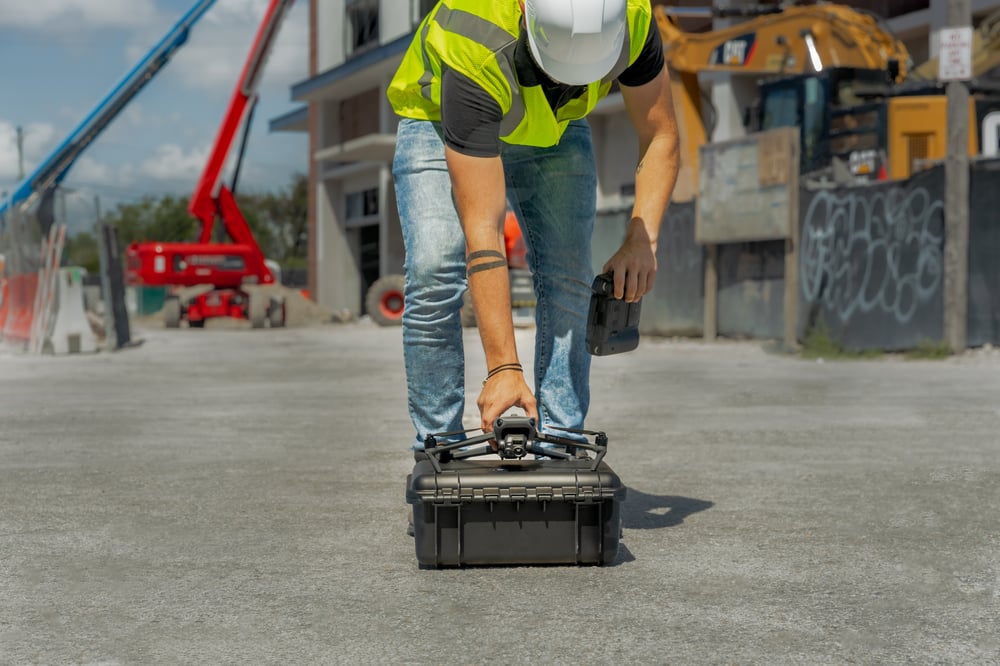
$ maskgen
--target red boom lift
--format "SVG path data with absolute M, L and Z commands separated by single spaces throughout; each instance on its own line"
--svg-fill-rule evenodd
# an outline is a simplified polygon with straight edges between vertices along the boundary
M 202 223 L 198 242 L 153 242 L 133 243 L 126 250 L 126 279 L 129 285 L 183 287 L 210 285 L 211 290 L 183 300 L 171 294 L 165 301 L 164 314 L 166 327 L 178 327 L 185 317 L 191 327 L 203 327 L 206 320 L 215 317 L 248 318 L 254 328 L 283 326 L 285 322 L 285 299 L 271 297 L 258 290 L 245 290 L 244 285 L 268 285 L 276 283 L 275 276 L 266 264 L 264 256 L 236 202 L 234 193 L 245 149 L 263 67 L 275 41 L 279 28 L 295 0 L 271 0 L 262 20 L 206 165 L 188 206 L 188 212 Z M 231 187 L 221 183 L 221 174 L 237 132 L 242 127 L 243 132 Z M 231 241 L 223 243 L 212 242 L 213 227 L 218 217 Z

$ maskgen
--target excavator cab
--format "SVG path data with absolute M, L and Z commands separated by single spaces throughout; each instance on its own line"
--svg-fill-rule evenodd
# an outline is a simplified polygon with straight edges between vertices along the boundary
M 796 126 L 800 128 L 801 173 L 824 176 L 837 180 L 870 179 L 884 174 L 887 125 L 885 105 L 871 100 L 873 96 L 885 95 L 893 75 L 891 69 L 882 70 L 841 67 L 828 69 L 820 73 L 787 77 L 760 83 L 760 101 L 757 109 L 758 125 L 752 129 L 762 130 Z
M 943 83 L 932 81 L 916 81 L 893 85 L 890 70 L 832 68 L 819 73 L 793 76 L 759 83 L 760 98 L 754 113 L 758 122 L 751 130 L 762 130 L 792 126 L 801 127 L 801 173 L 809 177 L 838 182 L 855 182 L 862 180 L 904 179 L 928 165 L 942 160 L 946 153 L 947 108 Z M 969 155 L 996 156 L 1000 151 L 1000 87 L 986 82 L 970 82 L 969 137 Z

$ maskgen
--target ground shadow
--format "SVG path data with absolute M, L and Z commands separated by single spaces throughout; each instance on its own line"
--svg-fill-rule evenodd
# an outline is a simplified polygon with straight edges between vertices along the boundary
M 711 508 L 715 504 L 710 501 L 678 496 L 648 494 L 629 486 L 623 508 L 623 526 L 627 529 L 656 529 L 676 526 L 684 522 L 687 516 Z
M 636 557 L 634 555 L 629 549 L 624 541 L 619 542 L 619 549 L 615 560 L 608 566 L 615 567 L 636 561 Z

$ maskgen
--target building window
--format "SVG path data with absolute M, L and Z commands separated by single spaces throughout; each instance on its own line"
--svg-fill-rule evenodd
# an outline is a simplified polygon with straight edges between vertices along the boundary
M 378 216 L 379 208 L 379 193 L 378 188 L 371 188 L 369 189 L 347 193 L 345 198 L 346 210 L 346 220 L 347 226 L 357 226 L 368 221 Z
M 379 21 L 378 0 L 346 0 L 345 41 L 346 57 L 350 57 L 377 46 L 379 34 Z

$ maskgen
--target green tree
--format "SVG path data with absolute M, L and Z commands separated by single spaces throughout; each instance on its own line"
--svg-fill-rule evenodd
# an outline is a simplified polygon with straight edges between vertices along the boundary
M 265 212 L 261 209 L 260 202 L 264 195 L 254 194 L 239 194 L 237 198 L 237 203 L 244 218 L 263 254 L 268 258 L 281 259 L 282 249 L 279 245 L 272 225 Z
M 280 231 L 284 246 L 283 261 L 287 263 L 300 263 L 304 266 L 308 253 L 308 236 L 307 231 L 308 209 L 308 176 L 296 173 L 291 184 L 278 195 L 270 195 L 263 205 L 268 211 L 275 225 Z
M 306 225 L 308 206 L 308 178 L 297 173 L 289 185 L 276 192 L 242 192 L 237 194 L 237 203 L 255 239 L 265 256 L 276 260 L 283 265 L 304 266 L 307 253 Z M 153 241 L 176 242 L 197 241 L 202 224 L 188 212 L 189 198 L 185 196 L 165 195 L 160 197 L 145 196 L 138 202 L 121 204 L 106 217 L 105 222 L 117 226 L 122 252 L 130 243 Z M 87 248 L 93 246 L 96 252 L 96 240 L 91 236 L 89 240 L 81 239 L 73 251 L 82 257 L 81 262 L 87 258 Z M 217 242 L 230 242 L 221 221 L 217 220 L 213 228 L 213 239 Z
M 106 218 L 105 222 L 114 225 L 118 228 L 119 239 L 124 247 L 133 242 L 156 241 L 172 242 L 193 240 L 197 237 L 198 223 L 187 211 L 188 198 L 167 195 L 158 199 L 148 196 L 136 203 L 122 204 Z
M 199 230 L 199 222 L 189 214 L 187 210 L 189 198 L 166 195 L 160 199 L 150 212 L 150 218 L 145 227 L 145 231 L 148 236 L 147 240 L 174 241 L 184 241 L 196 238 Z
M 96 238 L 91 233 L 81 232 L 67 238 L 65 243 L 63 265 L 68 266 L 82 266 L 91 274 L 98 274 L 100 269 L 99 250 Z
M 307 254 L 308 177 L 302 174 L 296 174 L 289 185 L 278 192 L 243 194 L 238 197 L 238 203 L 258 241 L 262 248 L 266 247 L 265 254 L 285 265 L 304 264 Z

